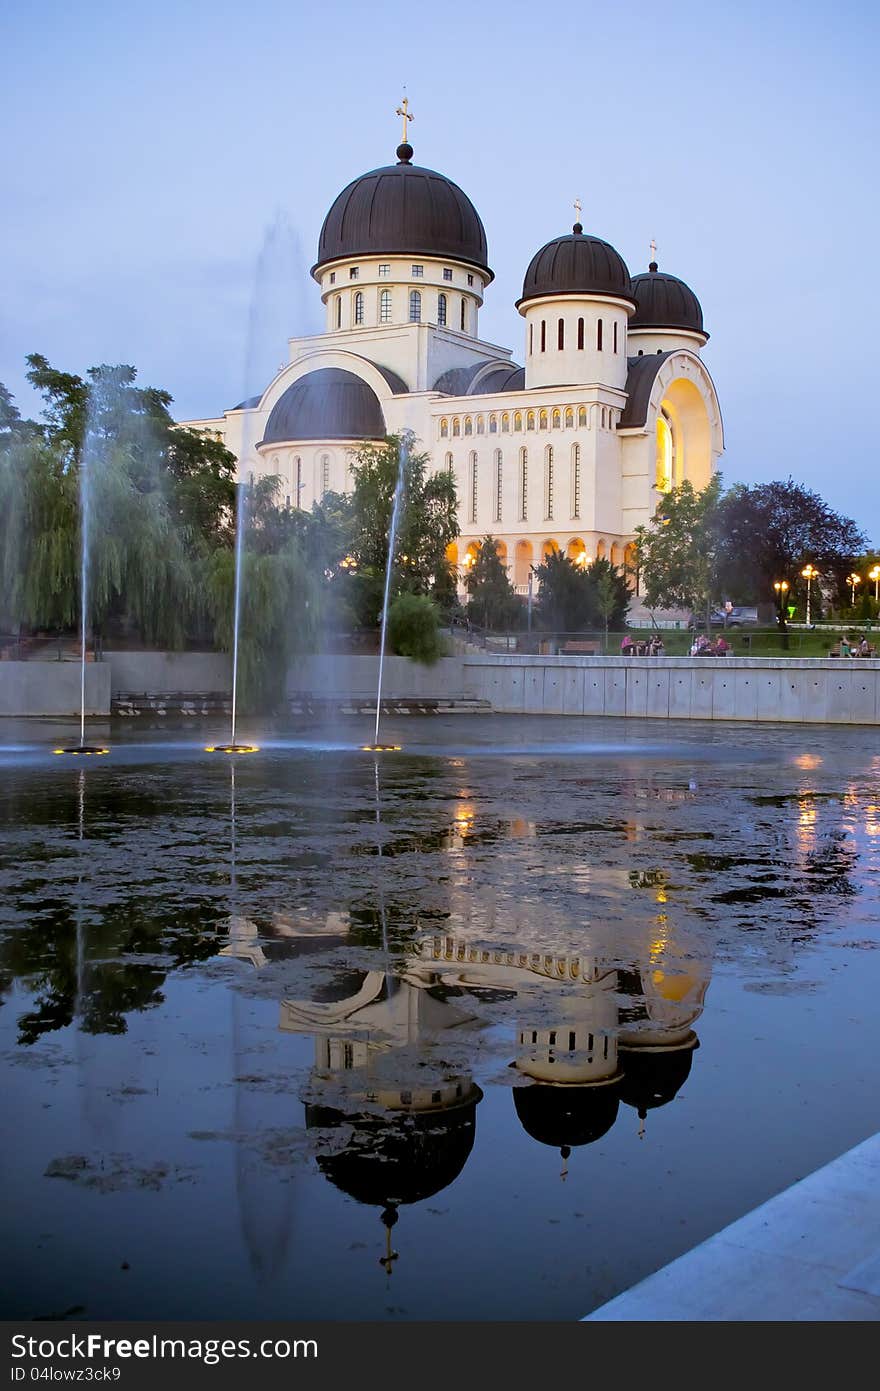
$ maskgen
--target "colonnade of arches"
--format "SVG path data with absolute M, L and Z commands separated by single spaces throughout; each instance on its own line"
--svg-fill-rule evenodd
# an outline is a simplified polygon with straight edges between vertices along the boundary
M 607 559 L 613 566 L 623 570 L 630 584 L 634 583 L 636 560 L 634 543 L 624 544 L 599 538 L 591 548 L 582 537 L 574 536 L 562 545 L 556 538 L 551 537 L 537 543 L 525 538 L 509 543 L 502 539 L 496 540 L 496 551 L 501 562 L 507 570 L 511 582 L 518 591 L 527 589 L 532 568 L 543 563 L 552 554 L 563 553 L 577 565 L 588 566 L 598 559 Z M 451 543 L 446 552 L 447 561 L 463 576 L 474 563 L 480 548 L 480 540 L 472 540 L 467 542 Z

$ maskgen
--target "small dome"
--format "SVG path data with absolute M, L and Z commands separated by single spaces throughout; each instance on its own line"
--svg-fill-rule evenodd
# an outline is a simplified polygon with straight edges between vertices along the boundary
M 338 368 L 323 368 L 308 374 L 294 383 L 284 392 L 270 413 L 261 444 L 266 445 L 290 441 L 321 440 L 380 440 L 385 437 L 386 429 L 380 402 L 370 386 L 354 374 Z
M 559 1086 L 536 1084 L 514 1087 L 513 1094 L 515 1109 L 523 1129 L 534 1139 L 553 1148 L 574 1147 L 595 1142 L 612 1128 L 618 1114 L 619 1094 L 618 1085 L 582 1086 Z
M 624 1078 L 621 1094 L 624 1103 L 634 1108 L 642 1117 L 649 1110 L 664 1106 L 673 1100 L 690 1075 L 694 1050 L 697 1045 L 695 1040 L 693 1046 L 656 1052 L 638 1051 L 626 1051 L 624 1059 Z
M 541 248 L 531 260 L 524 279 L 522 296 L 516 305 L 544 296 L 563 295 L 608 296 L 633 301 L 629 270 L 623 259 L 611 245 L 597 237 L 584 234 L 580 224 L 576 223 L 571 235 L 558 237 Z
M 411 164 L 412 147 L 402 144 L 398 149 L 399 163 L 368 172 L 351 182 L 336 198 L 323 222 L 318 245 L 318 259 L 312 269 L 313 276 L 327 262 L 367 255 L 397 255 L 442 257 L 475 265 L 492 278 L 487 262 L 487 244 L 484 226 L 468 196 L 454 183 L 441 173 Z
M 704 329 L 701 305 L 690 287 L 675 276 L 659 271 L 656 262 L 651 262 L 649 270 L 632 278 L 632 292 L 637 308 L 629 323 L 629 330 L 657 328 L 680 330 L 699 333 L 705 337 L 709 336 Z
M 477 1105 L 483 1094 L 475 1084 L 466 1100 L 449 1110 L 379 1116 L 368 1113 L 349 1114 L 335 1108 L 310 1104 L 306 1105 L 306 1130 L 320 1129 L 330 1132 L 342 1126 L 351 1132 L 343 1148 L 336 1149 L 330 1144 L 318 1149 L 317 1161 L 319 1169 L 336 1187 L 360 1203 L 382 1206 L 418 1203 L 448 1187 L 461 1173 L 473 1148 Z

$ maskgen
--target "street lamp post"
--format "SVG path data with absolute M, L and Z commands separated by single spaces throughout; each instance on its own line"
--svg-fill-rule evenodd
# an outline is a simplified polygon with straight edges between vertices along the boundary
M 850 585 L 851 591 L 851 604 L 853 608 L 855 605 L 855 596 L 856 586 L 861 583 L 861 577 L 853 571 L 846 578 L 846 582 Z
M 774 582 L 773 586 L 776 596 L 778 615 L 778 625 L 783 632 L 786 628 L 785 611 L 785 599 L 790 586 L 787 581 L 783 580 Z
M 868 573 L 868 578 L 874 582 L 875 588 L 875 602 L 880 602 L 880 565 L 875 565 Z
M 802 577 L 806 579 L 807 583 L 806 612 L 806 622 L 807 628 L 811 626 L 811 581 L 818 576 L 818 572 L 812 564 L 808 564 L 801 572 Z

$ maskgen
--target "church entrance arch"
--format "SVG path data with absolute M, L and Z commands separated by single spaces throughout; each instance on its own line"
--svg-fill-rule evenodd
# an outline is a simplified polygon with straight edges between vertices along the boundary
M 658 410 L 656 426 L 657 456 L 657 485 L 664 491 L 687 480 L 699 491 L 706 487 L 712 475 L 712 429 L 708 411 L 702 395 L 695 383 L 683 377 L 673 379 L 666 389 Z

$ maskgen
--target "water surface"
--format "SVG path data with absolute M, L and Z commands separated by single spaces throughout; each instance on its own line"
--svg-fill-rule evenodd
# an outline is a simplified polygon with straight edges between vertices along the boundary
M 879 1128 L 880 762 L 873 733 L 863 729 L 451 716 L 385 719 L 381 736 L 405 749 L 377 760 L 356 747 L 371 736 L 370 721 L 342 721 L 331 730 L 253 730 L 262 752 L 234 762 L 202 751 L 216 730 L 123 723 L 110 729 L 111 755 L 83 762 L 51 755 L 57 725 L 5 722 L 0 729 L 0 1031 L 6 1119 L 3 1316 L 108 1318 L 575 1319 Z

